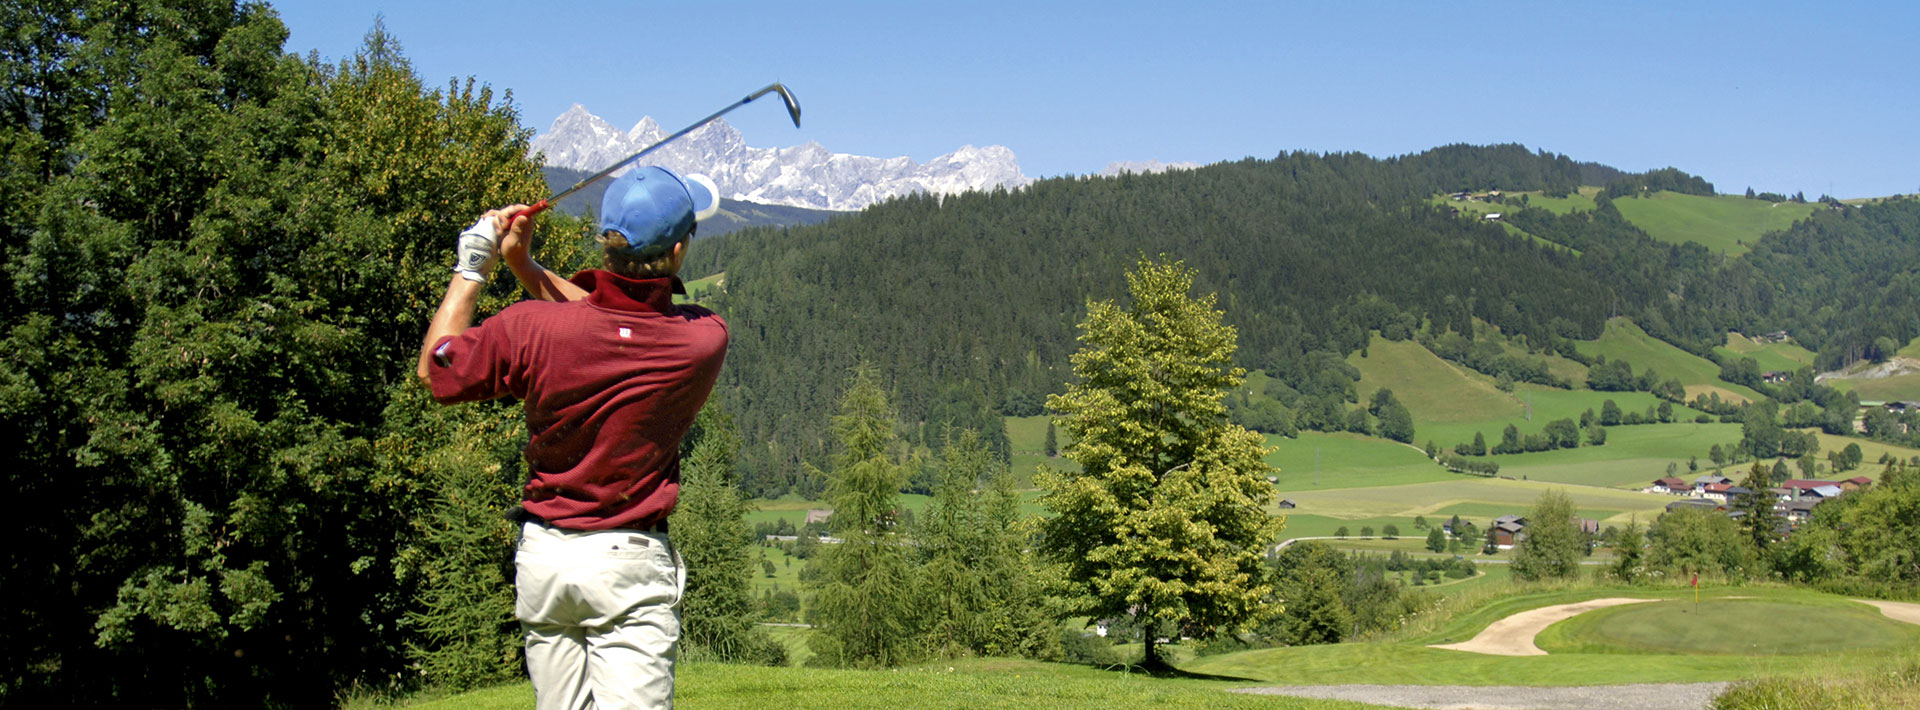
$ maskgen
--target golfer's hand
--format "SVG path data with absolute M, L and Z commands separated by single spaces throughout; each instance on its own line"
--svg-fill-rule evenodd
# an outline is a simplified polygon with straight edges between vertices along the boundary
M 498 252 L 508 260 L 509 266 L 529 258 L 531 238 L 531 219 L 525 216 L 515 218 L 511 216 L 527 209 L 526 205 L 516 204 L 486 213 L 487 217 L 493 220 L 497 233 L 501 235 Z M 511 224 L 507 223 L 511 217 Z
M 457 241 L 455 272 L 465 279 L 485 284 L 497 264 L 499 257 L 498 247 L 498 231 L 494 212 L 490 212 L 460 234 Z

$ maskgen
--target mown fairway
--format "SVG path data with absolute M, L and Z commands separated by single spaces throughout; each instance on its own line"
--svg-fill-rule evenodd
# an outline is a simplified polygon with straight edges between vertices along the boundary
M 1582 614 L 1549 627 L 1538 636 L 1535 643 L 1550 653 L 1666 653 L 1755 655 L 1810 654 L 1863 650 L 1887 650 L 1920 645 L 1920 627 L 1887 619 L 1879 610 L 1863 604 L 1834 600 L 1818 603 L 1810 599 L 1787 601 L 1760 599 L 1708 598 L 1696 605 L 1690 598 L 1607 608 Z
M 1885 650 L 1911 647 L 1920 640 L 1920 629 L 1873 616 L 1874 610 L 1832 595 L 1792 588 L 1765 586 L 1703 588 L 1700 614 L 1687 613 L 1688 623 L 1653 623 L 1659 614 L 1691 606 L 1692 592 L 1685 587 L 1582 587 L 1567 590 L 1529 592 L 1523 587 L 1442 622 L 1433 631 L 1414 631 L 1395 641 L 1255 650 L 1194 659 L 1182 668 L 1196 672 L 1254 679 L 1277 684 L 1308 684 L 1345 682 L 1468 685 L 1571 685 L 1728 680 L 1762 675 L 1818 676 L 1839 668 L 1882 667 L 1899 659 Z M 1604 597 L 1665 599 L 1672 601 L 1612 608 L 1624 612 L 1648 607 L 1649 618 L 1627 618 L 1639 645 L 1571 649 L 1569 638 L 1587 639 L 1590 625 L 1576 625 L 1588 614 L 1551 626 L 1538 637 L 1547 656 L 1505 657 L 1431 648 L 1427 645 L 1467 640 L 1498 619 L 1526 610 Z M 1830 651 L 1783 637 L 1824 621 L 1869 634 L 1875 643 Z M 1712 651 L 1677 651 L 1654 647 L 1694 637 Z M 1737 605 L 1729 596 L 1758 597 L 1753 605 Z M 1695 633 L 1695 620 L 1722 628 Z M 1747 650 L 1732 648 L 1744 636 Z
M 1772 203 L 1735 196 L 1700 196 L 1661 191 L 1644 197 L 1616 199 L 1614 203 L 1623 216 L 1654 238 L 1671 243 L 1696 242 L 1715 252 L 1736 256 L 1746 253 L 1761 236 L 1769 232 L 1781 230 L 1825 207 L 1817 204 Z

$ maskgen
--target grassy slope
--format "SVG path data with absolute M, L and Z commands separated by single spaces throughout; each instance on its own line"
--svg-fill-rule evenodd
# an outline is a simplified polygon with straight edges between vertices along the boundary
M 1711 467 L 1706 455 L 1714 444 L 1725 446 L 1742 438 L 1740 426 L 1735 424 L 1677 422 L 1672 424 L 1609 427 L 1607 442 L 1604 446 L 1502 456 L 1494 458 L 1501 466 L 1501 475 L 1535 480 L 1637 489 L 1666 474 L 1668 463 L 1678 464 L 1682 475 L 1686 475 L 1689 456 L 1697 457 L 1702 468 Z
M 1726 345 L 1715 348 L 1716 352 L 1734 359 L 1753 358 L 1763 371 L 1782 371 L 1791 372 L 1813 365 L 1815 354 L 1794 343 L 1760 343 L 1736 332 L 1728 334 Z
M 1581 353 L 1590 357 L 1605 355 L 1610 361 L 1624 359 L 1632 365 L 1637 375 L 1652 367 L 1661 379 L 1676 378 L 1686 387 L 1689 399 L 1703 391 L 1719 391 L 1724 399 L 1730 396 L 1745 400 L 1755 400 L 1763 398 L 1752 389 L 1720 380 L 1718 367 L 1710 361 L 1683 351 L 1648 334 L 1628 319 L 1616 318 L 1609 321 L 1601 338 L 1596 341 L 1582 341 L 1577 346 Z
M 1746 253 L 1751 245 L 1766 233 L 1784 229 L 1811 214 L 1820 205 L 1785 203 L 1774 204 L 1737 196 L 1697 196 L 1662 191 L 1646 197 L 1618 199 L 1613 202 L 1623 216 L 1655 238 L 1669 243 L 1698 242 L 1712 251 L 1734 256 Z
M 1348 702 L 1230 694 L 1224 690 L 1248 684 L 1231 680 L 1157 679 L 1085 667 L 1007 659 L 966 659 L 895 670 L 843 670 L 753 667 L 689 662 L 680 666 L 674 706 L 684 710 L 785 708 L 826 710 L 924 708 L 1003 708 L 1014 710 L 1037 708 L 1080 708 L 1102 710 L 1123 707 L 1185 708 L 1256 708 L 1268 710 L 1357 710 L 1380 707 Z M 531 707 L 534 699 L 530 684 L 520 683 L 455 696 L 415 706 L 424 710 L 501 710 Z
M 1363 373 L 1358 387 L 1362 401 L 1368 401 L 1374 391 L 1386 386 L 1413 412 L 1416 443 L 1431 440 L 1444 449 L 1470 441 L 1476 432 L 1484 435 L 1490 445 L 1498 442 L 1505 425 L 1514 424 L 1523 434 L 1540 432 L 1548 421 L 1565 418 L 1577 420 L 1587 408 L 1598 412 L 1609 398 L 1626 411 L 1643 411 L 1660 400 L 1645 392 L 1597 392 L 1586 390 L 1565 390 L 1520 383 L 1512 394 L 1498 391 L 1491 378 L 1439 358 L 1413 341 L 1391 342 L 1376 338 L 1368 348 L 1368 357 L 1353 355 L 1347 360 Z M 1690 419 L 1695 412 L 1681 407 L 1675 414 Z M 1611 340 L 1604 338 L 1598 343 L 1613 345 L 1624 339 L 1617 335 Z M 1615 350 L 1638 352 L 1620 344 Z
M 1265 460 L 1280 469 L 1276 474 L 1281 491 L 1387 486 L 1449 480 L 1455 476 L 1438 467 L 1420 450 L 1389 440 L 1344 433 L 1301 432 L 1297 440 L 1269 436 L 1266 444 L 1275 450 Z
M 1862 401 L 1920 401 L 1920 373 L 1875 379 L 1853 379 L 1831 378 L 1821 382 L 1838 390 L 1856 392 Z

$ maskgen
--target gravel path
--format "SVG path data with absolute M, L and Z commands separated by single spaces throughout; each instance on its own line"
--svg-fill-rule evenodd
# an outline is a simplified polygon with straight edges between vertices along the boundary
M 1506 656 L 1548 655 L 1534 644 L 1534 640 L 1537 634 L 1552 624 L 1591 610 L 1618 605 L 1656 601 L 1649 599 L 1619 598 L 1603 598 L 1578 603 L 1549 606 L 1518 613 L 1494 622 L 1471 639 L 1463 642 L 1432 646 L 1437 648 Z
M 1233 692 L 1353 701 L 1410 708 L 1457 710 L 1588 710 L 1592 708 L 1607 708 L 1615 710 L 1704 710 L 1710 706 L 1711 699 L 1727 687 L 1728 683 L 1689 683 L 1685 684 L 1642 684 L 1560 687 L 1355 685 L 1259 687 L 1238 689 Z

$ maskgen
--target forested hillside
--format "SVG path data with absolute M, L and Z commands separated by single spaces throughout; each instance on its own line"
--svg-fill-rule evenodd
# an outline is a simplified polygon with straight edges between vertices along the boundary
M 1482 182 L 1523 188 L 1573 185 L 1581 170 L 1573 161 L 1512 146 L 1454 147 L 1384 161 L 1361 155 L 1296 153 L 1165 174 L 1043 180 L 1022 191 L 899 199 L 831 224 L 772 233 L 751 230 L 697 246 L 688 274 L 726 270 L 729 288 L 715 301 L 734 322 L 735 341 L 721 391 L 748 431 L 749 491 L 771 495 L 806 482 L 795 479 L 754 480 L 754 476 L 789 475 L 820 452 L 819 424 L 835 380 L 858 361 L 874 362 L 897 391 L 903 416 L 930 438 L 947 422 L 995 431 L 998 413 L 1030 414 L 1065 382 L 1065 356 L 1073 346 L 1071 326 L 1089 299 L 1114 297 L 1121 285 L 1116 277 L 1140 254 L 1172 254 L 1199 270 L 1199 289 L 1219 292 L 1229 320 L 1241 330 L 1241 364 L 1280 373 L 1301 391 L 1351 398 L 1351 384 L 1321 384 L 1319 364 L 1360 348 L 1372 328 L 1408 333 L 1424 321 L 1465 332 L 1475 317 L 1545 346 L 1597 336 L 1605 318 L 1621 309 L 1638 310 L 1659 292 L 1653 281 L 1619 283 L 1571 256 L 1420 203 L 1437 188 Z
M 1140 254 L 1170 253 L 1198 269 L 1198 288 L 1219 293 L 1230 321 L 1241 330 L 1240 365 L 1270 372 L 1307 397 L 1355 401 L 1350 379 L 1337 374 L 1339 359 L 1363 347 L 1370 329 L 1401 340 L 1421 330 L 1468 334 L 1476 317 L 1531 349 L 1579 358 L 1570 340 L 1596 338 L 1608 317 L 1631 316 L 1651 334 L 1707 357 L 1729 331 L 1789 330 L 1830 359 L 1868 354 L 1877 340 L 1904 344 L 1915 334 L 1913 233 L 1920 209 L 1913 201 L 1828 210 L 1760 242 L 1750 257 L 1730 258 L 1696 244 L 1657 241 L 1623 217 L 1605 191 L 1593 210 L 1561 215 L 1521 205 L 1508 219 L 1531 234 L 1580 251 L 1570 254 L 1425 202 L 1433 193 L 1456 189 L 1569 190 L 1585 177 L 1605 177 L 1620 190 L 1674 188 L 1709 194 L 1712 186 L 1674 169 L 1632 175 L 1514 146 L 1451 146 L 1382 161 L 1362 155 L 1293 153 L 1166 174 L 1044 180 L 1018 192 L 898 199 L 835 223 L 774 233 L 750 230 L 696 247 L 688 275 L 727 271 L 729 288 L 714 301 L 733 321 L 735 338 L 722 393 L 748 433 L 746 486 L 757 495 L 809 489 L 798 462 L 819 459 L 822 421 L 835 379 L 862 360 L 878 365 L 923 443 L 951 423 L 997 432 L 997 414 L 1038 414 L 1045 394 L 1062 388 L 1074 321 L 1086 299 L 1113 297 L 1126 264 Z

